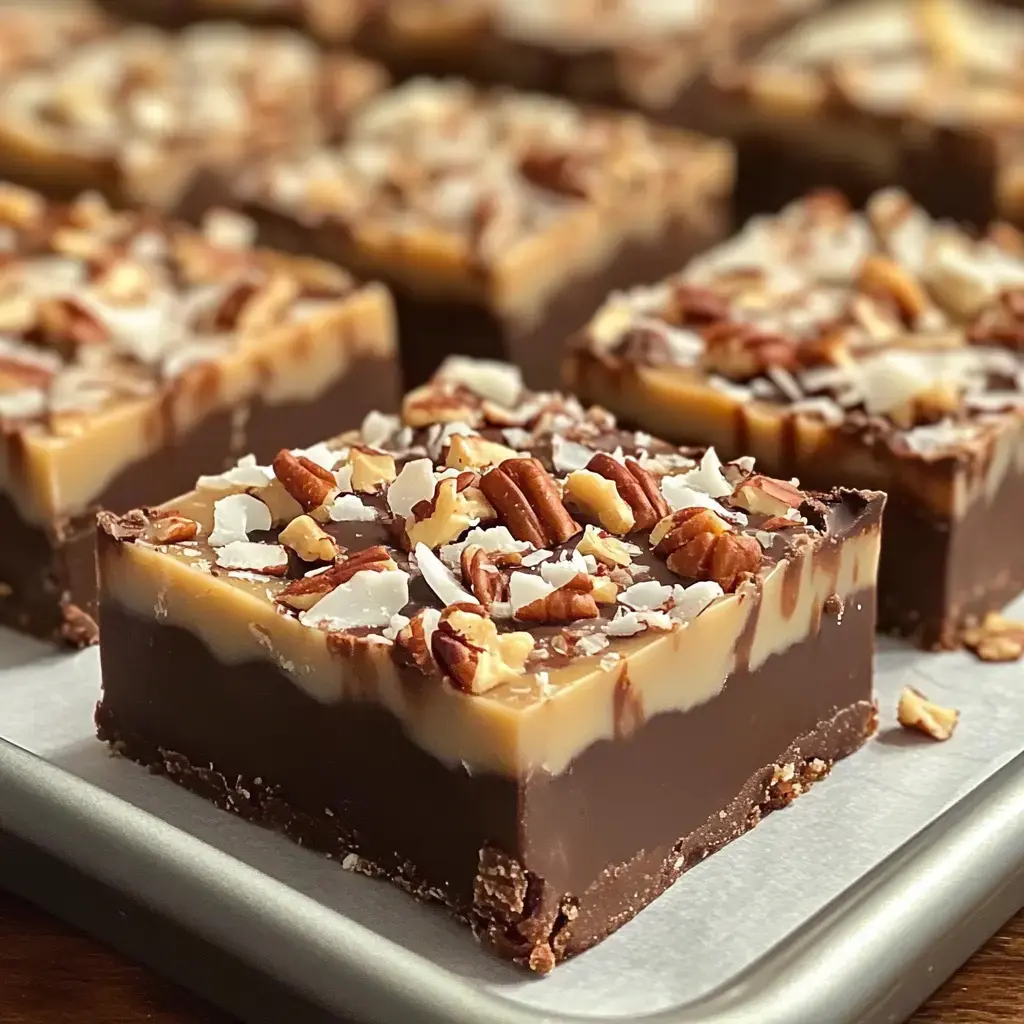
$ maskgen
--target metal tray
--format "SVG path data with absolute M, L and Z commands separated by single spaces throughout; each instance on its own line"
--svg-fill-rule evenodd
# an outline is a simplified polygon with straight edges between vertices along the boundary
M 882 640 L 876 681 L 883 717 L 879 736 L 807 795 L 683 877 L 673 888 L 602 945 L 537 981 L 479 950 L 467 931 L 389 886 L 350 873 L 268 831 L 246 824 L 129 762 L 110 757 L 92 737 L 91 714 L 99 689 L 96 651 L 67 655 L 6 633 L 0 639 L 0 763 L 0 879 L 198 990 L 250 1021 L 332 1020 L 331 1013 L 362 1021 L 429 1024 L 565 1024 L 602 1019 L 684 1024 L 876 1024 L 902 1020 L 981 943 L 1024 904 L 1024 666 L 979 664 L 966 654 L 928 655 Z M 905 682 L 963 711 L 952 741 L 939 745 L 900 730 L 892 721 L 897 692 Z

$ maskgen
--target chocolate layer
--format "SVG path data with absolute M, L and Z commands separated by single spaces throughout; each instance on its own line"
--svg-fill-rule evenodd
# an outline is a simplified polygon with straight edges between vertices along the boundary
M 550 391 L 559 387 L 561 349 L 567 338 L 583 327 L 610 292 L 666 275 L 704 248 L 723 238 L 729 227 L 725 207 L 702 210 L 700 224 L 688 220 L 669 223 L 659 238 L 621 245 L 611 262 L 589 275 L 567 279 L 536 321 L 522 324 L 467 300 L 423 297 L 405 288 L 400 281 L 390 280 L 384 268 L 374 268 L 374 275 L 387 283 L 395 295 L 405 384 L 409 389 L 425 382 L 448 354 L 458 354 L 511 361 L 521 368 L 527 388 Z M 343 265 L 348 262 L 340 228 L 311 228 L 274 213 L 250 209 L 245 212 L 260 224 L 260 244 L 288 252 L 308 254 Z M 192 217 L 211 204 L 209 197 L 193 200 L 182 212 Z M 551 266 L 552 274 L 562 274 L 561 267 Z
M 109 483 L 88 513 L 45 530 L 23 521 L 9 498 L 0 494 L 0 527 L 6 540 L 0 547 L 0 579 L 11 591 L 0 598 L 0 622 L 46 638 L 63 638 L 73 643 L 94 642 L 96 633 L 84 622 L 69 626 L 69 603 L 92 619 L 96 615 L 95 542 L 95 509 L 124 511 L 141 504 L 153 503 L 189 491 L 200 474 L 232 463 L 241 455 L 251 452 L 267 463 L 282 446 L 305 446 L 347 427 L 356 427 L 369 409 L 394 409 L 400 386 L 398 366 L 389 360 L 356 359 L 342 378 L 313 401 L 271 404 L 261 401 L 250 403 L 247 417 L 231 411 L 219 411 L 204 418 L 194 429 L 124 469 Z
M 393 715 L 367 702 L 320 705 L 268 662 L 222 665 L 192 633 L 131 614 L 111 600 L 102 609 L 104 693 L 96 714 L 100 736 L 121 752 L 252 821 L 277 828 L 304 844 L 355 866 L 448 905 L 509 954 L 533 960 L 538 946 L 556 958 L 582 951 L 630 919 L 684 870 L 754 825 L 763 813 L 788 802 L 836 760 L 856 750 L 875 727 L 871 691 L 874 610 L 873 591 L 864 591 L 845 604 L 827 601 L 816 633 L 753 671 L 738 667 L 719 696 L 684 713 L 671 712 L 644 721 L 630 695 L 628 661 L 623 668 L 617 738 L 589 746 L 565 772 L 516 779 L 445 765 L 410 741 Z M 432 685 L 410 670 L 408 686 Z M 508 886 L 491 885 L 500 875 Z

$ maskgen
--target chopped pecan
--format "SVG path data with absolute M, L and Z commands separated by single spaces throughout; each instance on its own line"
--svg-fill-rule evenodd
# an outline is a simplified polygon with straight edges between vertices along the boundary
M 594 591 L 594 579 L 582 572 L 547 595 L 519 608 L 515 617 L 523 621 L 547 624 L 597 618 L 600 614 Z
M 922 693 L 910 687 L 904 687 L 900 694 L 897 710 L 897 717 L 901 726 L 918 730 L 938 741 L 949 740 L 959 722 L 959 710 L 942 707 L 928 700 Z
M 741 483 L 732 496 L 732 503 L 752 513 L 776 517 L 783 516 L 791 509 L 798 508 L 805 499 L 805 494 L 789 481 L 774 478 L 759 474 L 754 474 Z
M 751 324 L 726 321 L 713 324 L 704 331 L 705 349 L 702 360 L 704 370 L 741 382 L 763 375 L 769 369 L 775 367 L 791 370 L 798 366 L 798 346 L 795 340 L 759 329 Z
M 428 615 L 437 614 L 431 609 L 420 609 L 398 633 L 394 639 L 396 651 L 426 675 L 434 674 L 437 667 L 432 654 L 428 640 L 426 620 Z
M 279 542 L 294 551 L 299 558 L 306 562 L 323 561 L 333 561 L 340 551 L 335 540 L 309 515 L 301 515 L 292 520 L 280 533 Z
M 431 384 L 427 384 L 408 393 L 403 400 L 402 413 L 403 423 L 409 427 L 418 428 L 453 422 L 462 422 L 472 425 L 479 419 L 479 401 L 465 388 L 449 388 Z
M 264 281 L 251 279 L 239 281 L 227 291 L 212 314 L 211 327 L 217 331 L 254 331 L 266 329 L 281 323 L 287 311 L 299 296 L 299 285 L 293 277 L 282 274 L 274 274 Z
M 664 320 L 674 325 L 688 327 L 705 326 L 728 319 L 730 314 L 729 304 L 726 298 L 707 288 L 678 283 L 672 289 L 663 311 Z
M 901 265 L 889 257 L 877 254 L 871 254 L 863 261 L 860 272 L 859 289 L 866 294 L 892 298 L 906 323 L 913 324 L 917 319 L 929 306 L 927 295 L 921 284 Z
M 480 603 L 485 606 L 508 599 L 508 581 L 500 570 L 521 564 L 521 555 L 517 553 L 490 553 L 478 545 L 467 545 L 461 553 L 460 562 L 463 580 L 477 598 Z
M 308 512 L 325 504 L 330 498 L 338 493 L 337 482 L 333 473 L 304 456 L 296 456 L 286 449 L 281 449 L 273 460 L 272 467 L 276 477 L 291 497 L 299 503 L 304 511 Z
M 566 542 L 582 529 L 572 518 L 561 501 L 554 481 L 537 458 L 518 458 L 507 460 L 481 478 L 480 489 L 516 539 L 528 542 L 539 548 L 551 547 Z
M 980 311 L 967 331 L 968 340 L 973 344 L 999 346 L 1018 352 L 1024 352 L 1024 289 L 1018 288 L 1003 292 L 995 303 L 987 305 Z
M 66 358 L 71 358 L 81 347 L 104 343 L 110 340 L 110 330 L 76 299 L 69 297 L 49 297 L 38 302 L 36 325 L 32 332 L 32 340 L 54 349 Z
M 156 545 L 176 544 L 194 540 L 198 532 L 198 523 L 188 518 L 172 513 L 160 513 L 151 516 L 148 527 L 144 530 L 140 539 Z
M 375 546 L 354 553 L 322 572 L 292 581 L 276 596 L 276 601 L 294 610 L 308 610 L 330 591 L 347 582 L 357 573 L 363 571 L 381 572 L 393 570 L 397 567 L 384 546 Z
M 524 632 L 499 634 L 496 625 L 482 606 L 473 604 L 455 604 L 445 609 L 431 639 L 431 652 L 442 672 L 460 689 L 469 693 L 480 694 L 522 674 L 527 659 L 534 647 L 534 636 Z
M 583 167 L 573 155 L 565 152 L 547 152 L 536 149 L 525 154 L 520 158 L 519 169 L 523 177 L 534 186 L 566 196 L 577 198 L 586 198 L 588 194 Z
M 1019 660 L 1024 654 L 1024 623 L 1008 619 L 997 613 L 988 613 L 980 624 L 966 629 L 964 633 L 964 644 L 982 660 L 992 662 L 1005 662 Z
M 679 510 L 659 523 L 651 533 L 651 542 L 657 555 L 665 557 L 669 568 L 680 576 L 717 582 L 725 592 L 731 592 L 759 569 L 763 559 L 763 551 L 756 538 L 739 534 L 713 510 L 700 507 L 692 507 Z
M 629 507 L 634 519 L 633 529 L 649 529 L 670 512 L 669 506 L 662 495 L 654 478 L 633 459 L 627 459 L 624 465 L 605 453 L 598 453 L 593 456 L 587 465 L 587 470 L 612 481 L 615 485 L 619 495 Z

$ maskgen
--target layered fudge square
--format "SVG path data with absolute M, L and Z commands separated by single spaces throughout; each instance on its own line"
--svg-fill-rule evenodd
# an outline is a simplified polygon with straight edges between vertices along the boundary
M 85 644 L 95 638 L 94 524 L 97 507 L 125 509 L 187 490 L 203 468 L 233 464 L 241 455 L 271 456 L 281 443 L 308 443 L 342 420 L 358 425 L 368 408 L 398 403 L 392 304 L 383 287 L 358 285 L 340 268 L 251 247 L 252 223 L 224 212 L 210 216 L 203 234 L 143 215 L 114 213 L 97 197 L 86 197 L 68 206 L 50 205 L 37 194 L 6 185 L 0 189 L 0 516 L 6 541 L 0 546 L 0 622 L 37 634 Z
M 722 128 L 738 141 L 739 157 L 738 206 L 742 213 L 774 210 L 815 187 L 836 186 L 858 205 L 879 188 L 895 185 L 904 188 L 935 215 L 957 217 L 982 226 L 998 214 L 1024 223 L 1024 161 L 1018 128 L 1024 115 L 1024 92 L 1019 71 L 1024 51 L 1024 14 L 978 0 L 860 0 L 810 18 L 772 46 L 756 62 L 718 70 L 715 88 Z
M 732 153 L 725 144 L 656 127 L 636 116 L 584 110 L 565 101 L 536 95 L 481 91 L 459 81 L 422 79 L 376 97 L 353 116 L 344 145 L 307 154 L 272 159 L 230 183 L 230 198 L 257 220 L 267 244 L 332 260 L 364 275 L 383 278 L 395 291 L 403 337 L 403 359 L 409 384 L 422 383 L 448 353 L 507 358 L 523 368 L 530 386 L 550 386 L 558 379 L 558 346 L 584 323 L 610 288 L 624 286 L 671 265 L 722 235 L 732 174 Z
M 880 577 L 880 623 L 927 646 L 955 646 L 962 627 L 998 608 L 1024 588 L 1024 549 L 1017 541 L 1024 505 L 1024 390 L 1022 386 L 1024 241 L 1015 229 L 998 224 L 984 237 L 976 238 L 948 223 L 933 221 L 903 193 L 888 191 L 871 198 L 865 214 L 853 212 L 837 194 L 821 193 L 794 204 L 775 217 L 754 219 L 734 240 L 709 252 L 660 285 L 613 297 L 579 339 L 567 364 L 567 378 L 586 400 L 601 402 L 629 421 L 670 438 L 713 444 L 725 456 L 753 453 L 764 472 L 819 488 L 838 483 L 882 489 L 889 494 Z
M 0 176 L 68 198 L 86 189 L 98 189 L 114 202 L 172 208 L 200 170 L 234 168 L 262 153 L 320 143 L 337 136 L 350 113 L 387 82 L 383 69 L 359 58 L 342 55 L 323 56 L 311 41 L 286 30 L 258 30 L 228 23 L 198 25 L 177 36 L 144 26 L 128 27 L 102 35 L 0 84 Z
M 713 451 L 684 450 L 617 427 L 610 415 L 554 393 L 526 393 L 513 367 L 458 358 L 404 400 L 402 417 L 368 416 L 360 431 L 200 481 L 196 490 L 166 505 L 99 520 L 103 693 L 97 712 L 98 735 L 116 750 L 252 821 L 271 826 L 361 872 L 389 879 L 417 896 L 443 902 L 500 953 L 541 972 L 603 940 L 700 860 L 790 802 L 873 732 L 872 657 L 882 494 L 839 489 L 816 495 L 756 473 L 749 457 L 722 465 Z

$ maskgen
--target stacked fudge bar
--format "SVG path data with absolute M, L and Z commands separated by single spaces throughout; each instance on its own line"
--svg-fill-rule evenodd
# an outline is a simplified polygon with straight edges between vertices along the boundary
M 65 206 L 49 204 L 36 193 L 5 185 L 0 190 L 0 424 L 0 621 L 37 634 L 85 644 L 95 638 L 94 521 L 98 506 L 122 510 L 187 490 L 203 467 L 217 467 L 248 453 L 267 458 L 283 440 L 306 444 L 344 420 L 357 425 L 368 408 L 398 402 L 392 305 L 383 287 L 358 285 L 338 267 L 251 247 L 252 224 L 227 212 L 209 216 L 204 234 L 179 228 L 147 215 L 114 213 L 96 196 Z
M 553 393 L 526 393 L 513 367 L 458 358 L 405 399 L 401 418 L 370 414 L 360 430 L 304 450 L 281 450 L 267 467 L 248 464 L 200 480 L 195 491 L 159 508 L 99 517 L 103 693 L 97 712 L 99 735 L 117 750 L 251 820 L 272 826 L 362 872 L 389 878 L 416 895 L 445 903 L 502 954 L 541 972 L 608 936 L 696 863 L 792 800 L 865 741 L 876 725 L 871 690 L 876 575 L 883 494 L 842 489 L 816 494 L 756 473 L 749 457 L 722 464 L 713 451 L 684 450 L 616 426 L 612 416 Z
M 818 194 L 792 205 L 776 217 L 754 219 L 733 241 L 712 250 L 660 285 L 613 297 L 576 343 L 567 365 L 567 379 L 586 400 L 601 403 L 635 424 L 674 439 L 715 444 L 724 456 L 753 453 L 765 472 L 817 488 L 837 483 L 882 489 L 889 494 L 880 578 L 880 624 L 930 646 L 954 646 L 963 626 L 1000 607 L 1024 588 L 1024 550 L 1018 540 L 1024 505 L 1024 304 L 1024 238 L 1013 228 L 1000 224 L 978 239 L 947 223 L 933 221 L 901 192 L 876 194 L 864 214 L 853 212 L 837 194 Z
M 818 186 L 837 186 L 858 206 L 877 188 L 903 186 L 933 213 L 985 225 L 997 214 L 1024 223 L 1024 160 L 1018 128 L 1024 115 L 1024 92 L 1019 71 L 1024 53 L 1024 14 L 978 0 L 869 0 L 841 6 L 808 20 L 751 63 L 717 70 L 715 86 L 721 129 L 739 142 L 738 205 L 741 211 L 772 210 Z
M 564 95 L 579 100 L 635 108 L 672 125 L 714 130 L 708 85 L 710 69 L 720 62 L 744 61 L 800 19 L 827 6 L 830 0 L 631 0 L 253 0 L 106 0 L 106 6 L 120 13 L 164 24 L 183 24 L 192 19 L 220 15 L 253 21 L 272 20 L 306 28 L 315 37 L 326 42 L 350 41 L 384 62 L 400 77 L 424 74 L 458 75 L 474 80 Z
M 733 155 L 726 144 L 655 126 L 638 116 L 585 110 L 566 101 L 533 94 L 482 91 L 460 81 L 420 79 L 376 97 L 352 116 L 344 144 L 297 156 L 276 157 L 223 185 L 223 198 L 256 219 L 266 243 L 291 251 L 312 253 L 388 283 L 396 293 L 408 383 L 422 383 L 447 353 L 506 358 L 522 367 L 530 386 L 550 386 L 558 380 L 558 348 L 586 320 L 609 290 L 662 274 L 725 232 Z M 200 188 L 200 206 L 210 203 L 217 181 L 208 179 Z
M 197 174 L 214 166 L 231 173 L 263 153 L 320 143 L 338 136 L 351 112 L 387 83 L 384 71 L 368 61 L 344 55 L 323 56 L 309 40 L 285 30 L 258 30 L 224 23 L 196 26 L 177 36 L 144 26 L 111 29 L 0 81 L 0 176 L 67 199 L 87 189 L 101 190 L 112 202 L 173 208 Z M 47 38 L 54 30 L 42 10 L 25 31 Z

